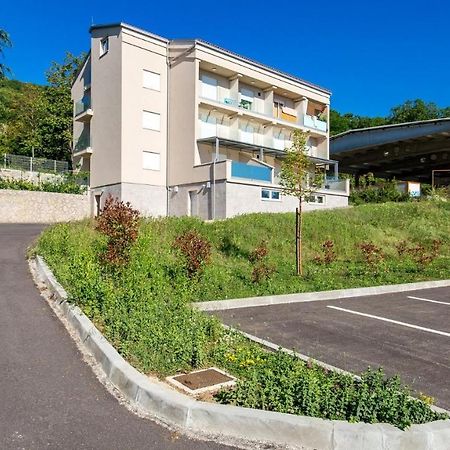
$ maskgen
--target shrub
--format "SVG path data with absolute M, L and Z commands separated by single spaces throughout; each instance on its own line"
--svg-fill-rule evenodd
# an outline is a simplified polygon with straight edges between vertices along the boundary
M 266 241 L 262 241 L 249 255 L 249 261 L 253 264 L 252 277 L 252 282 L 258 284 L 269 279 L 274 272 L 275 272 L 275 268 L 267 263 L 268 250 Z
M 85 186 L 78 184 L 75 178 L 69 175 L 61 176 L 60 181 L 46 181 L 35 183 L 29 180 L 23 179 L 16 179 L 0 178 L 0 189 L 23 190 L 61 193 L 76 194 L 83 194 L 86 190 Z
M 419 268 L 423 269 L 432 262 L 439 256 L 441 249 L 442 245 L 442 241 L 438 239 L 434 239 L 431 244 L 430 248 L 427 249 L 424 245 L 420 244 L 413 246 L 409 246 L 407 242 L 403 240 L 396 244 L 397 252 L 399 256 L 410 256 L 412 260 L 416 263 Z
M 328 265 L 335 261 L 336 259 L 336 255 L 334 251 L 334 242 L 331 240 L 326 240 L 322 245 L 322 256 L 318 255 L 313 259 L 318 263 L 320 263 Z
M 223 403 L 286 413 L 311 416 L 334 420 L 360 421 L 369 423 L 386 422 L 403 429 L 414 423 L 422 423 L 447 418 L 446 414 L 434 413 L 426 402 L 411 398 L 411 392 L 401 384 L 398 377 L 386 378 L 382 369 L 364 371 L 360 381 L 348 375 L 326 370 L 312 363 L 306 364 L 292 356 L 280 351 L 276 353 L 247 357 L 243 360 L 230 354 L 228 358 L 251 367 L 246 377 L 241 377 L 235 388 L 221 391 L 216 395 L 217 400 Z
M 128 261 L 131 247 L 138 237 L 139 217 L 139 212 L 131 207 L 130 203 L 125 203 L 109 195 L 105 202 L 104 208 L 97 219 L 96 230 L 107 236 L 107 247 L 102 256 L 103 261 L 114 266 L 124 266 Z
M 363 256 L 365 263 L 372 268 L 376 266 L 384 260 L 384 255 L 381 249 L 371 242 L 363 242 L 358 244 L 358 248 L 359 248 Z
M 195 230 L 190 230 L 178 236 L 173 243 L 173 247 L 179 250 L 184 257 L 186 269 L 189 277 L 192 278 L 201 273 L 203 266 L 210 261 L 211 253 L 211 243 L 205 239 Z

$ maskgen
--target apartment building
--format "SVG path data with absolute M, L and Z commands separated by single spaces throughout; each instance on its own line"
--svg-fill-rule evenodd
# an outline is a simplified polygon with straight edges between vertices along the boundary
M 279 183 L 279 176 L 282 159 L 296 129 L 308 131 L 308 149 L 312 164 L 322 166 L 328 175 L 323 186 L 308 199 L 306 209 L 340 207 L 348 205 L 349 183 L 338 179 L 338 162 L 329 159 L 329 136 L 328 132 L 330 91 L 201 40 L 169 40 L 126 24 L 121 23 L 91 27 L 91 49 L 72 87 L 72 97 L 74 101 L 74 133 L 73 160 L 76 167 L 89 172 L 93 215 L 101 208 L 108 194 L 128 202 L 148 216 L 183 215 L 199 216 L 204 219 L 218 219 L 251 212 L 277 212 L 294 211 L 297 199 L 282 194 Z

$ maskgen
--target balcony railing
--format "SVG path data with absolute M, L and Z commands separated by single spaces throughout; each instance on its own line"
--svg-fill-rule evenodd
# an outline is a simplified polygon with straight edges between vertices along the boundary
M 343 179 L 338 177 L 332 176 L 327 176 L 324 182 L 324 189 L 329 190 L 346 193 L 348 196 L 349 194 L 350 188 L 350 184 L 348 179 Z
M 313 128 L 313 129 L 325 132 L 327 131 L 327 122 L 321 120 L 316 117 L 308 115 L 304 115 L 304 126 L 306 127 Z
M 84 97 L 83 99 L 75 103 L 75 116 L 77 116 L 85 112 L 90 109 L 91 109 L 91 98 L 89 97 Z
M 74 142 L 74 153 L 76 153 L 91 148 L 91 140 L 89 135 L 84 135 Z
M 253 165 L 248 164 L 236 161 L 232 161 L 231 166 L 231 176 L 235 178 L 239 178 L 244 179 L 258 181 L 272 182 L 272 173 L 273 169 L 269 167 Z

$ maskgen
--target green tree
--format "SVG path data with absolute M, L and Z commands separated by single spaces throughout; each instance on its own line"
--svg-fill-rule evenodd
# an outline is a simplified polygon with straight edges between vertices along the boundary
M 4 48 L 7 47 L 11 47 L 12 45 L 9 34 L 4 30 L 0 28 L 0 57 L 4 57 Z M 7 66 L 0 62 L 0 79 L 2 79 L 6 78 L 6 74 L 11 72 L 10 71 L 10 70 Z
M 71 86 L 78 70 L 85 58 L 85 55 L 75 56 L 68 51 L 62 63 L 53 62 L 46 74 L 47 81 L 49 84 L 44 91 L 44 102 L 46 105 L 46 112 L 41 121 L 42 148 L 44 149 L 44 156 L 49 158 L 70 160 L 71 155 L 72 133 L 72 126 L 73 104 L 71 98 Z
M 444 117 L 446 109 L 440 109 L 436 104 L 431 102 L 427 103 L 420 99 L 409 100 L 400 105 L 393 107 L 387 121 L 392 124 L 436 119 Z
M 352 129 L 365 128 L 383 125 L 387 124 L 387 119 L 383 117 L 375 117 L 361 116 L 355 115 L 351 113 L 341 114 L 335 110 L 330 110 L 330 134 L 333 135 L 339 134 Z
M 43 93 L 42 87 L 30 84 L 23 92 L 22 95 L 16 98 L 14 108 L 18 112 L 12 127 L 12 136 L 15 141 L 12 146 L 17 150 L 13 153 L 23 154 L 31 156 L 44 156 L 43 151 L 41 123 L 47 113 L 47 105 Z
M 36 157 L 41 146 L 40 131 L 40 122 L 45 112 L 42 93 L 44 88 L 40 86 L 29 83 L 24 83 L 14 80 L 9 80 L 5 79 L 0 81 L 0 153 L 4 152 L 18 154 L 31 155 L 33 148 L 37 150 Z
M 302 252 L 302 247 L 303 203 L 311 194 L 314 191 L 322 185 L 323 179 L 323 175 L 313 163 L 308 155 L 308 146 L 307 148 L 308 133 L 298 130 L 294 131 L 292 147 L 286 150 L 286 154 L 282 162 L 280 176 L 280 182 L 284 194 L 295 196 L 298 200 L 298 207 L 296 210 L 296 269 L 297 275 L 303 275 Z

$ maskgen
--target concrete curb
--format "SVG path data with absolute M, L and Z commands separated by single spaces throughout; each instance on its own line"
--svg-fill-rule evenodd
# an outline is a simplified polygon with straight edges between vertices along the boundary
M 76 331 L 86 347 L 102 368 L 106 376 L 128 400 L 142 408 L 162 421 L 198 435 L 213 434 L 248 441 L 261 441 L 298 448 L 299 446 L 324 450 L 332 450 L 356 448 L 362 450 L 384 449 L 397 450 L 410 448 L 428 450 L 446 450 L 450 441 L 450 420 L 440 421 L 422 425 L 414 425 L 404 432 L 388 424 L 369 424 L 324 420 L 320 419 L 197 401 L 187 396 L 172 390 L 162 383 L 153 381 L 136 370 L 122 358 L 78 307 L 68 304 L 66 291 L 61 287 L 41 257 L 36 256 L 36 266 L 38 278 L 50 289 L 61 312 Z
M 377 295 L 392 293 L 450 286 L 450 280 L 440 280 L 436 281 L 430 281 L 402 284 L 377 286 L 373 287 L 358 288 L 313 292 L 279 295 L 255 297 L 251 297 L 236 299 L 220 300 L 194 303 L 194 307 L 203 311 L 216 311 L 241 308 L 282 304 L 321 301 L 364 296 Z

